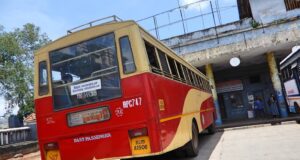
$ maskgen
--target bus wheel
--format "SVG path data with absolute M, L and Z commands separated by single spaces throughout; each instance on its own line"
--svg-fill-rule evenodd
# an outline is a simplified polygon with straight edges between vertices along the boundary
M 194 157 L 198 155 L 199 147 L 199 133 L 196 125 L 193 121 L 192 128 L 192 138 L 190 142 L 189 141 L 186 147 L 186 153 L 188 157 Z
M 216 131 L 216 126 L 214 121 L 207 129 L 208 133 L 210 134 L 214 134 Z

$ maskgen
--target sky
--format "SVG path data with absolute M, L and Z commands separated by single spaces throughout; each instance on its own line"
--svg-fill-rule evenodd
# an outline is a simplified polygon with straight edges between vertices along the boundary
M 16 28 L 22 27 L 25 23 L 32 23 L 40 27 L 41 31 L 49 36 L 50 39 L 54 40 L 62 36 L 66 35 L 66 31 L 82 24 L 107 16 L 116 15 L 124 20 L 139 20 L 173 8 L 178 7 L 178 0 L 83 0 L 85 1 L 73 0 L 0 0 L 0 25 L 2 25 L 6 31 L 11 31 Z M 236 0 L 218 0 L 220 6 L 225 8 L 221 12 L 222 23 L 238 20 L 237 8 L 229 10 L 225 6 L 232 6 L 236 5 Z M 195 21 L 190 21 L 185 24 L 187 32 L 212 27 L 213 23 L 212 19 L 212 15 L 206 15 Z M 211 11 L 209 1 L 205 0 L 203 3 L 191 6 L 185 9 L 183 17 L 187 17 Z M 172 27 L 165 27 L 159 30 L 160 39 L 167 38 L 174 35 L 183 30 L 182 24 L 178 24 Z M 156 17 L 160 26 L 170 22 L 178 20 L 179 16 L 179 11 L 176 11 Z M 153 19 L 148 19 L 140 23 L 147 29 L 153 28 Z M 5 102 L 0 97 L 0 116 L 3 115 Z M 179 3 L 182 5 L 194 2 L 199 0 L 179 0 Z M 212 0 L 212 4 L 214 5 L 216 0 Z M 220 24 L 220 20 L 217 20 L 216 24 Z
M 0 5 L 0 24 L 4 26 L 7 29 L 11 29 L 19 27 L 29 22 L 39 26 L 43 32 L 46 32 L 51 39 L 55 39 L 64 35 L 65 35 L 67 30 L 88 22 L 93 20 L 112 15 L 116 15 L 125 20 L 131 19 L 135 20 L 140 19 L 165 10 L 171 8 L 177 7 L 177 0 L 86 0 L 82 1 L 66 0 L 1 0 Z

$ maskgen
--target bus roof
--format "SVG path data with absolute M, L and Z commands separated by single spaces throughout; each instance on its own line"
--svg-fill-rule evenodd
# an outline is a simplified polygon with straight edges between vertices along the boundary
M 66 35 L 53 41 L 36 51 L 36 54 L 38 54 L 55 50 L 62 48 L 79 43 L 86 40 L 102 35 L 106 33 L 112 32 L 117 29 L 132 25 L 136 25 L 136 22 L 132 21 L 133 20 L 129 20 L 127 21 L 115 22 L 111 22 L 93 26 L 91 27 L 76 31 Z
M 133 20 L 129 20 L 127 21 L 116 21 L 97 25 L 87 28 L 73 32 L 62 37 L 57 39 L 58 40 L 53 41 L 36 51 L 35 55 L 38 55 L 42 53 L 46 53 L 59 49 L 73 45 L 89 39 L 91 39 L 104 34 L 112 32 L 115 30 L 132 25 L 136 25 L 139 26 L 140 30 L 147 34 L 154 40 L 171 52 L 173 57 L 175 57 L 180 60 L 182 64 L 183 63 L 190 68 L 195 71 L 199 74 L 204 78 L 207 79 L 204 74 L 197 69 L 192 65 L 184 60 L 183 58 L 179 56 L 171 49 L 159 40 L 158 40 L 134 21 Z
M 281 70 L 297 60 L 300 56 L 299 51 L 300 53 L 300 46 L 295 46 L 292 48 L 292 52 L 287 56 L 280 62 L 280 70 Z

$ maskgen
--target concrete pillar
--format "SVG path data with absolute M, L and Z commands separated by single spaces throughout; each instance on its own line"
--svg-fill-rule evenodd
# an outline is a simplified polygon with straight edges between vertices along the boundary
M 206 76 L 207 76 L 209 80 L 209 84 L 214 87 L 212 89 L 212 94 L 214 102 L 214 104 L 216 111 L 217 118 L 215 122 L 217 126 L 218 125 L 222 125 L 222 121 L 221 117 L 219 104 L 218 101 L 217 93 L 215 83 L 212 67 L 212 65 L 211 64 L 207 64 L 205 67 L 206 72 Z
M 275 58 L 274 53 L 270 52 L 266 54 L 267 58 L 268 65 L 269 67 L 270 75 L 276 95 L 278 101 L 280 116 L 282 117 L 286 117 L 288 116 L 286 107 L 283 94 L 282 91 L 282 87 L 280 79 L 278 73 L 278 69 L 277 67 Z

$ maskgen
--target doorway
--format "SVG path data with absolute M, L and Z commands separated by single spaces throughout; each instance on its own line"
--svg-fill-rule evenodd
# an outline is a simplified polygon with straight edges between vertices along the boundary
M 246 119 L 247 117 L 247 107 L 244 102 L 243 93 L 242 91 L 234 91 L 232 92 L 228 92 L 223 94 L 228 120 L 241 119 Z

